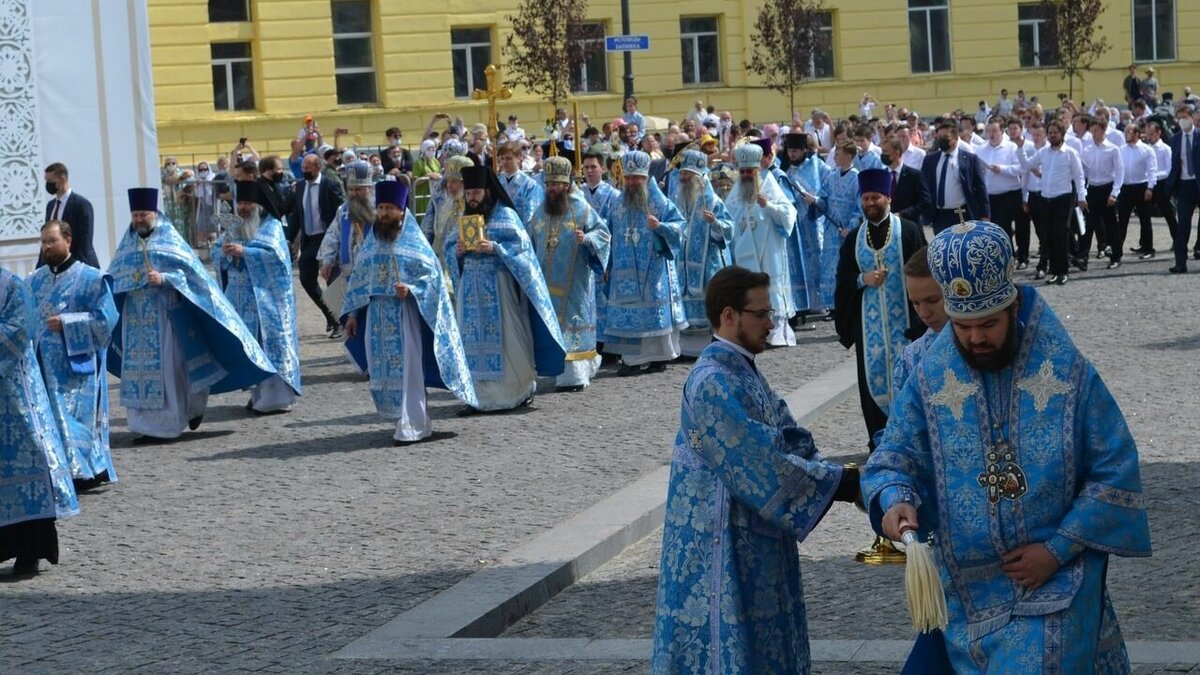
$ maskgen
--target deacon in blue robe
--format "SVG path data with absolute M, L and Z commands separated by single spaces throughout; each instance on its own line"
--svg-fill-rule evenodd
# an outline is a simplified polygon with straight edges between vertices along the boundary
M 544 197 L 543 187 L 533 178 L 520 169 L 522 153 L 519 143 L 508 143 L 500 148 L 499 160 L 501 171 L 499 182 L 512 204 L 522 224 L 527 228 L 531 222 L 537 208 Z
M 656 674 L 760 673 L 807 674 L 811 668 L 804 597 L 797 546 L 818 523 L 834 500 L 854 501 L 858 494 L 858 472 L 822 459 L 809 432 L 798 425 L 782 398 L 775 394 L 755 364 L 755 355 L 764 351 L 773 320 L 769 276 L 734 266 L 720 270 L 710 282 L 707 311 L 715 322 L 715 340 L 699 357 L 684 386 L 680 426 L 673 450 L 664 528 L 655 622 L 652 672 Z
M 580 192 L 595 212 L 608 224 L 613 203 L 621 198 L 620 191 L 604 180 L 606 156 L 603 152 L 588 151 L 582 158 L 585 183 L 580 188 Z M 597 275 L 595 286 L 596 324 L 598 343 L 602 345 L 605 329 L 607 298 L 608 266 Z M 611 255 L 608 263 L 611 265 Z
M 571 161 L 559 156 L 546 159 L 543 166 L 546 188 L 545 198 L 536 211 L 530 227 L 530 236 L 541 267 L 561 330 L 566 355 L 565 370 L 556 380 L 559 391 L 580 391 L 588 385 L 600 366 L 601 359 L 596 349 L 597 340 L 594 303 L 596 278 L 607 266 L 611 237 L 606 223 L 589 205 L 579 190 L 573 186 Z
M 833 153 L 836 157 L 836 169 L 828 174 L 826 181 L 822 183 L 816 204 L 817 214 L 824 218 L 824 233 L 821 246 L 820 291 L 825 307 L 832 310 L 835 305 L 839 253 L 848 234 L 859 221 L 862 215 L 858 187 L 858 171 L 851 166 L 854 150 L 852 144 L 842 144 Z
M 106 354 L 118 317 L 111 289 L 111 282 L 101 271 L 78 260 L 70 254 L 71 226 L 63 221 L 51 221 L 42 228 L 42 259 L 46 264 L 30 275 L 29 285 L 44 320 L 35 337 L 35 344 L 55 424 L 64 443 L 64 450 L 77 491 L 90 489 L 117 479 L 109 445 L 108 390 L 106 379 Z
M 462 169 L 466 203 L 463 216 L 484 216 L 485 225 L 472 251 L 460 238 L 460 229 L 449 232 L 446 241 L 446 258 L 455 262 L 450 267 L 456 290 L 457 319 L 478 403 L 473 409 L 486 412 L 502 411 L 529 405 L 536 390 L 536 376 L 557 377 L 565 371 L 565 349 L 559 324 L 537 257 L 525 228 L 492 170 L 484 165 Z
M 997 225 L 972 220 L 941 232 L 929 245 L 929 265 L 943 292 L 951 326 L 934 340 L 900 392 L 880 444 L 865 466 L 862 486 L 874 529 L 896 540 L 903 530 L 915 529 L 923 540 L 932 536 L 950 620 L 943 637 L 955 672 L 1090 673 L 1130 673 L 1130 663 L 1106 584 L 1108 555 L 1149 556 L 1150 538 L 1135 444 L 1118 406 L 1091 363 L 1078 350 L 1055 313 L 1033 288 L 1014 286 L 1011 241 Z
M 211 258 L 220 286 L 250 333 L 255 337 L 277 372 L 254 387 L 246 408 L 253 414 L 281 413 L 290 410 L 301 393 L 301 382 L 298 328 L 290 251 L 280 221 L 265 214 L 258 202 L 258 185 L 252 181 L 237 181 L 236 209 L 239 221 L 233 229 L 226 230 L 212 246 Z
M 698 357 L 712 339 L 712 328 L 705 313 L 704 298 L 708 282 L 716 272 L 732 263 L 732 254 L 729 249 L 733 234 L 733 222 L 724 204 L 716 195 L 708 179 L 708 157 L 695 149 L 682 152 L 678 178 L 671 183 L 670 199 L 686 220 L 681 239 L 681 258 L 677 268 L 684 312 L 688 327 L 681 332 L 681 350 L 684 356 Z
M 146 438 L 178 438 L 186 427 L 194 430 L 201 423 L 209 394 L 248 389 L 277 373 L 260 345 L 189 245 L 157 210 L 158 192 L 155 188 L 131 188 L 129 194 L 132 225 L 120 241 L 108 272 L 113 280 L 114 300 L 121 317 L 112 339 L 107 362 L 109 372 L 121 379 L 121 404 L 126 408 L 129 429 Z
M 57 564 L 58 552 L 55 519 L 78 514 L 78 505 L 59 433 L 50 414 L 50 406 L 31 340 L 41 324 L 31 292 L 22 279 L 0 268 L 0 562 L 15 558 L 14 575 L 36 574 L 40 558 Z
M 805 308 L 806 314 L 822 314 L 829 309 L 821 292 L 822 253 L 825 235 L 824 217 L 818 212 L 816 205 L 821 189 L 832 171 L 812 149 L 809 134 L 795 133 L 785 136 L 785 145 L 788 156 L 785 171 L 794 192 L 798 215 L 796 227 L 789 241 L 789 264 L 794 290 L 803 294 L 796 297 L 797 308 Z
M 858 173 L 864 218 L 845 239 L 840 255 L 835 313 L 835 325 L 840 343 L 846 348 L 855 347 L 860 401 L 870 444 L 886 423 L 891 397 L 894 365 L 905 346 L 925 330 L 908 301 L 903 269 L 906 262 L 926 244 L 921 227 L 890 212 L 891 177 L 889 171 L 876 169 Z
M 463 403 L 478 406 L 448 290 L 443 282 L 442 267 L 412 213 L 407 210 L 407 185 L 399 181 L 380 182 L 376 189 L 377 220 L 361 248 L 342 311 L 350 350 L 370 377 L 368 386 L 379 415 L 396 423 L 394 438 L 396 446 L 413 443 L 432 437 L 432 423 L 427 410 L 426 386 L 448 389 Z
M 609 220 L 609 227 L 613 238 L 604 342 L 606 351 L 621 355 L 622 366 L 618 374 L 624 376 L 665 370 L 666 363 L 680 356 L 680 331 L 687 326 L 678 289 L 678 282 L 673 263 L 679 258 L 684 217 L 649 177 L 650 156 L 640 151 L 629 151 L 621 158 L 624 187 L 621 200 L 614 200 Z

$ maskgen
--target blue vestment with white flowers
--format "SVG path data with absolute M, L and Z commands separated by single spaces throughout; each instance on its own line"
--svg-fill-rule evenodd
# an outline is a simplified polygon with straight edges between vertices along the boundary
M 996 373 L 970 368 L 957 348 L 950 328 L 937 335 L 893 402 L 888 424 L 863 471 L 862 486 L 873 526 L 879 533 L 884 512 L 902 500 L 917 506 L 922 538 L 932 536 L 950 617 L 944 640 L 956 672 L 1021 673 L 1129 673 L 1129 660 L 1105 582 L 1108 555 L 1149 556 L 1150 538 L 1135 444 L 1117 404 L 1090 362 L 1080 353 L 1055 314 L 1033 288 L 1022 287 L 1019 296 L 1017 348 L 1012 365 Z M 1001 571 L 1001 556 L 1012 548 L 1041 541 L 1062 566 L 1043 586 L 1029 592 Z
M 680 204 L 681 181 L 674 181 L 670 186 L 669 197 L 686 220 L 681 237 L 681 256 L 676 266 L 678 273 L 678 281 L 685 317 L 690 328 L 699 329 L 710 328 L 704 305 L 704 296 L 709 280 L 721 269 L 733 263 L 732 253 L 729 249 L 733 236 L 733 221 L 724 203 L 715 193 L 708 178 L 697 176 L 692 180 L 699 180 L 703 187 L 693 204 Z M 704 216 L 704 210 L 713 212 L 716 221 L 710 224 Z
M 804 293 L 804 297 L 796 297 L 797 308 L 806 308 L 811 312 L 820 312 L 828 309 L 821 291 L 822 254 L 825 237 L 825 219 L 818 211 L 816 203 L 809 205 L 803 199 L 804 192 L 817 198 L 831 170 L 817 155 L 812 154 L 804 162 L 789 166 L 787 174 L 794 190 L 798 217 L 796 227 L 789 241 L 789 263 L 793 280 L 793 288 Z M 803 285 L 799 283 L 798 275 L 802 275 Z M 836 252 L 834 257 L 836 269 Z
M 578 188 L 593 209 L 608 225 L 613 203 L 621 198 L 620 192 L 608 182 L 602 181 L 593 189 L 585 183 Z M 604 277 L 608 270 L 608 266 L 597 275 L 595 289 L 596 321 L 596 328 L 598 340 L 603 338 L 605 328 L 607 305 L 607 283 Z M 611 245 L 609 263 L 611 265 Z
M 280 220 L 265 216 L 253 238 L 246 240 L 235 230 L 228 230 L 212 245 L 211 258 L 221 287 L 251 335 L 255 335 L 275 370 L 297 395 L 301 394 L 300 356 L 297 318 L 290 252 Z M 243 254 L 240 259 L 227 256 L 220 249 L 225 242 L 243 245 Z
M 108 272 L 113 281 L 113 292 L 120 318 L 110 346 L 107 365 L 110 373 L 121 378 L 121 403 L 128 408 L 158 410 L 164 408 L 164 379 L 159 314 L 161 305 L 156 296 L 165 290 L 175 290 L 183 300 L 169 315 L 186 362 L 189 390 L 194 393 L 207 389 L 211 393 L 222 393 L 250 388 L 277 372 L 257 341 L 191 248 L 160 212 L 157 225 L 145 239 L 131 227 L 119 243 Z M 161 287 L 151 286 L 148 281 L 149 270 L 157 271 L 164 279 Z
M 518 172 L 510 177 L 502 173 L 497 175 L 497 180 L 505 190 L 513 204 L 521 223 L 527 228 L 531 222 L 536 210 L 544 198 L 544 189 L 534 178 L 522 171 Z
M 62 323 L 62 331 L 52 331 L 42 321 L 35 336 L 36 351 L 44 378 L 53 416 L 63 440 L 65 453 L 73 478 L 88 480 L 107 472 L 109 481 L 117 481 L 109 444 L 109 406 L 106 365 L 107 351 L 118 317 L 111 289 L 111 280 L 99 270 L 76 260 L 59 274 L 55 275 L 49 264 L 37 269 L 28 278 L 36 305 L 44 316 L 59 315 Z
M 608 263 L 611 239 L 607 225 L 576 188 L 569 195 L 567 203 L 568 212 L 561 217 L 551 218 L 544 208 L 538 207 L 528 230 L 562 331 L 563 342 L 568 362 L 596 357 L 596 342 L 595 287 L 598 274 L 602 274 Z M 585 232 L 583 243 L 575 242 L 575 231 Z
M 0 412 L 0 526 L 47 518 L 64 518 L 78 514 L 79 506 L 61 436 L 52 416 L 52 410 L 32 342 L 42 323 L 30 290 L 22 279 L 0 268 Z
M 797 541 L 802 541 L 826 512 L 841 480 L 842 468 L 820 458 L 810 433 L 799 425 L 750 360 L 729 343 L 714 340 L 701 354 L 685 383 L 680 426 L 673 451 L 663 539 L 655 623 L 652 672 L 658 674 L 758 673 L 801 674 L 810 672 L 809 643 Z
M 477 401 L 453 306 L 442 275 L 442 266 L 411 212 L 407 210 L 400 231 L 393 241 L 379 240 L 373 231 L 368 233 L 357 255 L 341 314 L 343 320 L 352 315 L 357 316 L 359 331 L 347 341 L 347 347 L 362 369 L 370 374 L 369 387 L 378 411 L 387 418 L 399 418 L 404 406 L 404 349 L 417 349 L 421 351 L 426 386 L 447 389 L 465 404 L 476 406 Z M 413 302 L 420 313 L 421 345 L 405 345 L 402 314 Z M 395 288 L 398 282 L 409 287 L 409 301 L 397 298 Z M 371 360 L 366 359 L 366 340 L 371 340 Z
M 835 305 L 836 276 L 841 246 L 845 238 L 862 217 L 857 169 L 851 168 L 844 171 L 837 169 L 827 174 L 827 180 L 822 183 L 816 204 L 818 214 L 824 217 L 824 233 L 821 248 L 821 265 L 820 292 L 825 306 L 831 308 Z

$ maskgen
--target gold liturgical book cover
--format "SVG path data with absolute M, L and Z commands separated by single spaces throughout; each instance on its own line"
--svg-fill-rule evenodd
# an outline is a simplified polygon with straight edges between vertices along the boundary
M 459 239 L 466 251 L 477 251 L 479 243 L 484 239 L 485 223 L 484 216 L 477 214 L 460 216 L 458 220 L 459 232 Z

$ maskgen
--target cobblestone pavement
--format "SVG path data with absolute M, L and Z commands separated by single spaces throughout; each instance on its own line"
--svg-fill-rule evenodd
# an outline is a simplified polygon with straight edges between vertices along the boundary
M 243 410 L 248 394 L 214 396 L 202 427 L 173 443 L 133 447 L 121 407 L 112 411 L 114 455 L 121 482 L 82 497 L 82 516 L 60 523 L 61 563 L 33 580 L 0 584 L 0 670 L 27 672 L 135 672 L 158 673 L 373 671 L 370 662 L 330 663 L 326 656 L 669 460 L 686 365 L 672 365 L 665 374 L 623 379 L 608 367 L 585 393 L 538 395 L 532 410 L 506 415 L 455 417 L 461 406 L 445 392 L 430 390 L 430 406 L 440 440 L 405 449 L 391 446 L 392 425 L 376 416 L 365 385 L 344 361 L 338 344 L 323 337 L 320 316 L 297 286 L 301 315 L 304 395 L 296 412 L 252 419 Z M 834 340 L 831 322 L 801 336 L 803 347 L 766 353 L 761 365 L 783 393 L 851 358 Z M 469 668 L 448 667 L 443 672 L 497 672 L 490 666 L 467 664 Z M 547 665 L 540 672 L 591 672 L 591 666 L 567 669 Z M 379 666 L 378 672 L 396 672 L 395 664 Z
M 1200 502 L 1195 486 L 1200 484 L 1200 437 L 1192 394 L 1200 383 L 1200 285 L 1195 276 L 1166 276 L 1163 257 L 1153 261 L 1131 261 L 1115 272 L 1102 269 L 1073 275 L 1066 287 L 1043 288 L 1045 295 L 1119 401 L 1139 446 L 1143 481 L 1148 499 L 1154 554 L 1150 559 L 1111 559 L 1109 584 L 1127 640 L 1197 641 L 1200 637 L 1200 590 L 1195 583 L 1196 509 Z M 852 561 L 853 552 L 871 542 L 871 533 L 860 511 L 837 503 L 800 549 L 812 639 L 907 639 L 909 635 L 903 597 L 903 567 L 864 567 Z M 649 638 L 653 632 L 653 610 L 660 551 L 661 531 L 641 541 L 508 630 L 509 637 L 578 637 Z M 840 460 L 861 460 L 865 438 L 856 395 L 818 419 L 811 429 L 822 453 Z M 1140 667 L 1138 673 L 1200 672 L 1200 663 L 1175 667 Z
M 430 406 L 442 439 L 411 448 L 391 447 L 391 425 L 376 417 L 364 383 L 345 365 L 338 346 L 321 335 L 322 322 L 301 292 L 305 395 L 295 413 L 250 419 L 242 409 L 246 394 L 215 396 L 202 428 L 171 444 L 133 447 L 120 407 L 113 410 L 113 441 L 121 482 L 82 498 L 83 515 L 60 524 L 61 564 L 33 580 L 0 584 L 0 663 L 13 672 L 276 673 L 644 673 L 645 661 L 568 663 L 330 661 L 326 656 L 668 460 L 686 365 L 673 365 L 666 374 L 619 380 L 608 369 L 586 393 L 540 396 L 525 414 L 456 418 L 459 405 L 443 392 L 431 392 Z M 1130 639 L 1195 640 L 1200 590 L 1193 584 L 1197 469 L 1196 409 L 1191 400 L 1200 367 L 1200 278 L 1165 276 L 1166 260 L 1130 262 L 1117 274 L 1098 271 L 1073 276 L 1069 285 L 1046 292 L 1121 402 L 1140 445 L 1157 555 L 1149 560 L 1113 561 L 1112 590 Z M 837 506 L 801 549 L 813 638 L 904 638 L 900 568 L 870 569 L 849 562 L 850 553 L 871 540 L 860 513 Z M 633 637 L 650 634 L 658 540 L 652 536 L 510 631 L 514 635 Z M 850 358 L 832 339 L 832 324 L 822 324 L 799 348 L 766 352 L 759 365 L 781 395 Z M 813 427 L 820 446 L 830 455 L 845 459 L 859 453 L 866 434 L 852 401 L 827 415 Z M 885 673 L 895 669 L 817 663 L 816 673 Z M 1189 667 L 1140 669 L 1140 673 L 1188 672 Z

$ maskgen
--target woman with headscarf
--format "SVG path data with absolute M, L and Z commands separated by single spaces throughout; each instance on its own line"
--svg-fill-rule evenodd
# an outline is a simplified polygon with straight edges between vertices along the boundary
M 431 191 L 430 185 L 441 179 L 442 166 L 436 156 L 437 150 L 437 145 L 433 140 L 427 139 L 421 142 L 419 157 L 414 161 L 412 175 L 414 180 L 413 201 L 413 208 L 414 214 L 424 214 L 427 209 Z

